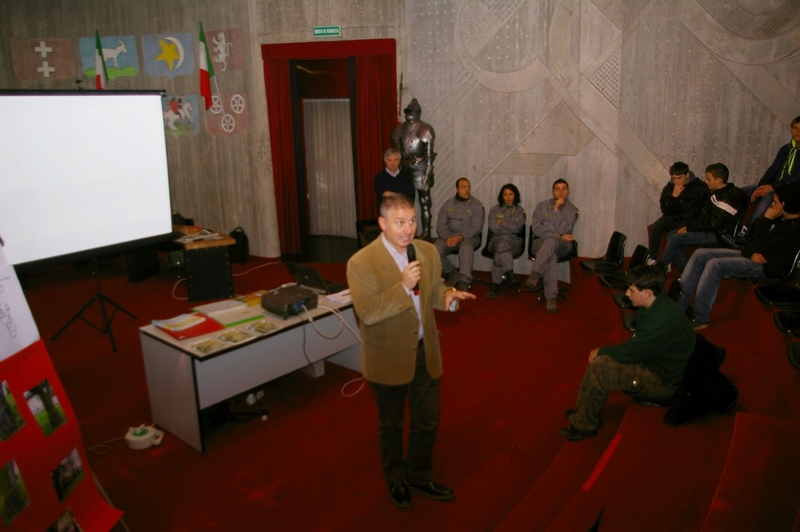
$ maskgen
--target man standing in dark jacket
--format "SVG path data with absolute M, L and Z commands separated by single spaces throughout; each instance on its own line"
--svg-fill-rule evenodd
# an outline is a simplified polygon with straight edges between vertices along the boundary
M 708 187 L 691 172 L 687 164 L 679 161 L 674 163 L 669 170 L 672 179 L 662 190 L 660 198 L 660 205 L 662 216 L 650 225 L 649 246 L 649 264 L 655 264 L 663 235 L 684 226 L 688 221 L 699 213 L 710 194 Z
M 707 328 L 711 308 L 715 300 L 721 280 L 730 277 L 742 278 L 781 277 L 789 271 L 800 247 L 800 185 L 787 183 L 776 185 L 771 206 L 753 226 L 752 236 L 748 238 L 741 250 L 727 249 L 699 249 L 694 252 L 681 278 L 682 292 L 678 302 L 680 308 L 686 310 L 695 291 L 695 316 L 692 321 L 695 329 Z
M 415 190 L 413 182 L 413 177 L 407 169 L 400 167 L 400 153 L 397 149 L 389 148 L 384 154 L 385 169 L 378 173 L 374 179 L 374 186 L 377 197 L 376 196 L 378 209 L 384 198 L 395 193 L 400 193 L 405 195 L 411 199 L 413 204 L 415 197 Z
M 698 215 L 687 221 L 684 226 L 669 233 L 666 248 L 658 260 L 667 266 L 673 261 L 680 272 L 686 267 L 687 259 L 684 246 L 717 246 L 722 245 L 721 235 L 733 233 L 736 224 L 745 211 L 747 204 L 747 194 L 728 181 L 729 171 L 723 163 L 716 163 L 708 166 L 705 171 L 707 186 L 711 193 Z

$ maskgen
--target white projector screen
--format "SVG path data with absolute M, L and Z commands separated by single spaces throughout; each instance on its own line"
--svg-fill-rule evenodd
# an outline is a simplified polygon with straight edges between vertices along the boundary
M 0 92 L 0 236 L 5 241 L 4 251 L 9 263 L 17 265 L 56 258 L 63 260 L 124 249 L 172 233 L 166 145 L 160 92 Z

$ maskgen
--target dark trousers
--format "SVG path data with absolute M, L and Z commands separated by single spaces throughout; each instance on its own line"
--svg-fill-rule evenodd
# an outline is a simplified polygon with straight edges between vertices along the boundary
M 662 216 L 651 224 L 649 238 L 649 257 L 655 260 L 659 255 L 662 238 L 671 231 L 679 229 L 685 225 L 686 221 L 678 221 L 666 216 Z
M 413 484 L 423 484 L 432 480 L 432 453 L 439 422 L 440 400 L 439 379 L 433 379 L 427 370 L 424 346 L 420 340 L 417 354 L 415 375 L 411 382 L 405 385 L 392 386 L 370 383 L 378 405 L 379 439 L 383 473 L 389 485 L 406 480 Z M 407 460 L 403 457 L 403 437 L 404 415 L 406 396 L 408 400 L 410 419 L 410 425 Z

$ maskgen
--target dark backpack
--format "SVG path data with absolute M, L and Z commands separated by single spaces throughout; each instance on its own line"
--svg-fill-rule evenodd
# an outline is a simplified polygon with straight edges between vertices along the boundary
M 738 389 L 719 369 L 726 356 L 726 349 L 713 344 L 702 335 L 698 334 L 695 348 L 686 370 L 683 381 L 679 387 L 675 397 L 676 402 L 663 417 L 664 421 L 671 425 L 678 425 L 701 415 L 711 412 L 723 413 L 730 410 L 736 405 L 739 395 Z
M 249 239 L 242 227 L 238 227 L 232 231 L 231 230 L 230 236 L 235 240 L 235 244 L 229 247 L 229 251 L 230 261 L 243 264 L 249 259 Z

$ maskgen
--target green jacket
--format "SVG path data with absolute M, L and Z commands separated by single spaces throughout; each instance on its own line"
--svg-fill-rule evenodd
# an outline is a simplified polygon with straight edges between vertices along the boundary
M 675 302 L 670 299 L 664 294 L 660 294 L 649 308 L 639 308 L 635 331 L 626 343 L 601 347 L 597 355 L 609 356 L 620 363 L 641 365 L 652 371 L 665 382 L 678 385 L 683 378 L 684 372 L 694 349 L 696 337 L 691 323 Z

